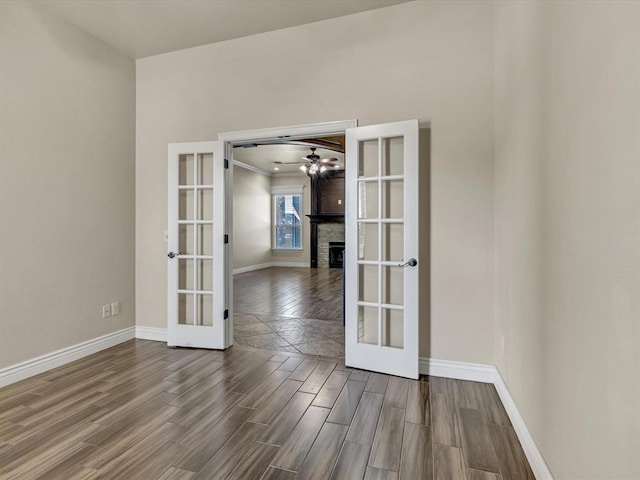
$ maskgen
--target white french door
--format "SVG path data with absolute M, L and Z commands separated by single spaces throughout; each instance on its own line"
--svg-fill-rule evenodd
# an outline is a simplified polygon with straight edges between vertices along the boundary
M 418 379 L 418 341 L 419 323 L 418 300 L 419 290 L 418 185 L 418 120 L 346 129 L 346 228 L 345 303 L 345 361 L 348 366 Z
M 228 347 L 226 333 L 228 312 L 225 303 L 225 167 L 223 142 L 169 143 L 168 151 L 168 345 L 189 347 L 222 349 Z

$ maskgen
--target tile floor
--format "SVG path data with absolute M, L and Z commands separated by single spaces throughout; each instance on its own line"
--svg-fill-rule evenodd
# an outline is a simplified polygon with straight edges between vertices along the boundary
M 234 342 L 239 345 L 268 350 L 313 355 L 320 355 L 326 357 L 339 357 L 344 356 L 344 328 L 341 320 L 309 319 L 270 314 L 254 313 L 234 313 Z

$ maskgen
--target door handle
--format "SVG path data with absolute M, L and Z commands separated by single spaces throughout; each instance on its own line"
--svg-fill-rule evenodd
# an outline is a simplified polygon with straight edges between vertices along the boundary
M 408 267 L 406 266 L 414 267 L 416 266 L 418 262 L 417 261 L 415 258 L 410 258 L 407 262 L 399 264 L 397 265 L 400 267 Z
M 177 256 L 186 254 L 184 253 L 186 252 L 179 252 L 175 253 L 173 252 L 169 252 L 167 256 L 171 259 L 172 259 Z

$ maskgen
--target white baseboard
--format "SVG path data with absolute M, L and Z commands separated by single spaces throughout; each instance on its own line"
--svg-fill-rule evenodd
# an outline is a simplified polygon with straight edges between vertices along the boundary
M 553 480 L 553 477 L 519 411 L 502 377 L 496 367 L 492 365 L 479 364 L 424 358 L 419 358 L 419 370 L 420 374 L 486 383 L 493 383 L 508 415 L 535 476 L 537 480 Z
M 310 264 L 307 262 L 271 262 L 271 266 L 274 267 L 281 267 L 310 268 Z
M 266 262 L 268 263 L 257 264 L 233 269 L 233 275 L 237 274 L 249 272 L 263 269 L 273 267 L 296 267 L 309 268 L 309 262 Z
M 525 453 L 535 476 L 537 480 L 553 480 L 553 476 L 549 468 L 541 454 L 512 397 L 500 373 L 496 368 L 494 385 L 511 421 L 513 427 Z
M 140 326 L 135 326 L 135 338 L 138 339 L 149 340 L 163 342 L 167 343 L 167 329 L 165 328 L 150 327 Z
M 249 272 L 262 269 L 268 268 L 272 266 L 272 262 L 268 262 L 266 263 L 258 264 L 246 266 L 247 267 L 234 268 L 233 271 L 233 275 L 237 274 Z
M 4 368 L 0 370 L 0 388 L 77 360 L 132 339 L 134 339 L 134 327 L 129 327 L 124 329 L 114 332 L 68 347 Z
M 494 383 L 497 372 L 496 368 L 491 365 L 477 364 L 453 361 L 441 360 L 426 358 L 419 358 L 419 373 L 426 375 L 487 383 Z

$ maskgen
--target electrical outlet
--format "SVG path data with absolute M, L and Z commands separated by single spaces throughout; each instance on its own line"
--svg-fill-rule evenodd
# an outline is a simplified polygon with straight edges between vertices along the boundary
M 111 305 L 109 304 L 102 306 L 102 317 L 105 318 L 110 317 L 111 315 Z
M 163 240 L 166 244 L 168 241 L 168 232 L 169 231 L 165 230 L 163 232 Z
M 115 316 L 120 314 L 120 303 L 118 302 L 114 302 L 112 303 L 111 304 L 111 316 Z

